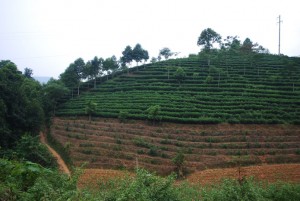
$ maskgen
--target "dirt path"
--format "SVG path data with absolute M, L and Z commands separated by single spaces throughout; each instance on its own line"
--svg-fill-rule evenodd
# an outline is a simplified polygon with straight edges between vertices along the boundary
M 71 174 L 71 173 L 67 166 L 63 160 L 57 152 L 47 144 L 47 143 L 44 133 L 40 133 L 40 139 L 41 143 L 45 144 L 53 156 L 56 158 L 59 168 L 60 171 L 70 176 Z

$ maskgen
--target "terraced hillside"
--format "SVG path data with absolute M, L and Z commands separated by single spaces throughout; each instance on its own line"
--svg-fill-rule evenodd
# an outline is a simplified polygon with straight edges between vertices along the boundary
M 300 125 L 253 125 L 229 124 L 207 125 L 164 123 L 158 126 L 149 125 L 144 121 L 134 121 L 126 123 L 121 123 L 116 119 L 98 118 L 93 121 L 88 121 L 86 117 L 76 118 L 55 118 L 51 130 L 51 135 L 66 148 L 64 149 L 69 152 L 74 165 L 78 166 L 88 161 L 87 168 L 122 169 L 132 170 L 137 166 L 156 171 L 161 174 L 169 174 L 177 168 L 171 160 L 181 151 L 185 155 L 184 164 L 185 172 L 192 172 L 209 168 L 217 168 L 265 164 L 296 163 L 300 162 Z
M 134 119 L 147 119 L 146 111 L 150 106 L 157 105 L 161 106 L 161 114 L 162 122 L 195 123 L 219 123 L 223 122 L 234 123 L 255 123 L 264 124 L 291 123 L 299 124 L 300 110 L 300 59 L 265 54 L 237 55 L 228 55 L 224 53 L 220 54 L 193 56 L 182 59 L 176 59 L 144 65 L 137 68 L 130 69 L 130 73 L 125 72 L 101 84 L 95 89 L 88 89 L 79 96 L 66 102 L 59 107 L 56 115 L 63 116 L 85 115 L 85 108 L 88 101 L 93 100 L 97 105 L 96 116 L 117 118 L 121 111 L 125 111 L 128 117 Z M 175 73 L 180 66 L 185 74 L 181 80 Z

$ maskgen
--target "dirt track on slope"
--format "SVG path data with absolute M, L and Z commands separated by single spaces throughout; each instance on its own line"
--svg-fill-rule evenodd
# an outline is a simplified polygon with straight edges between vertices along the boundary
M 57 161 L 58 167 L 59 165 L 59 170 L 64 173 L 70 176 L 71 174 L 71 173 L 67 166 L 63 160 L 57 152 L 52 148 L 48 145 L 46 140 L 45 135 L 46 134 L 42 133 L 40 135 L 40 139 L 41 143 L 45 144 L 48 149 L 55 158 Z

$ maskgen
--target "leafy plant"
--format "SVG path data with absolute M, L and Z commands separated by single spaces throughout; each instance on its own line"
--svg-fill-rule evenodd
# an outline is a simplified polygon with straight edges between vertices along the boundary
M 155 106 L 150 106 L 146 111 L 148 120 L 151 120 L 153 124 L 156 122 L 160 121 L 163 118 L 160 116 L 161 108 L 159 105 L 153 105 Z

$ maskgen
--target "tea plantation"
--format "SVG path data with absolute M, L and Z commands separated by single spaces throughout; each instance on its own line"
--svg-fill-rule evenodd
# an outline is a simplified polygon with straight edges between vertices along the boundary
M 89 100 L 98 104 L 94 116 L 117 118 L 121 112 L 125 112 L 126 118 L 135 119 L 147 119 L 146 111 L 150 106 L 159 105 L 161 109 L 159 116 L 162 122 L 194 123 L 242 123 L 275 124 L 282 123 L 299 124 L 300 108 L 300 58 L 296 58 L 266 54 L 252 53 L 248 55 L 242 54 L 214 53 L 209 55 L 201 53 L 197 55 L 191 55 L 187 58 L 172 59 L 132 68 L 128 71 L 120 72 L 106 81 L 102 81 L 95 89 L 87 82 L 81 85 L 83 93 L 61 104 L 57 112 L 58 116 L 86 115 L 85 108 Z

